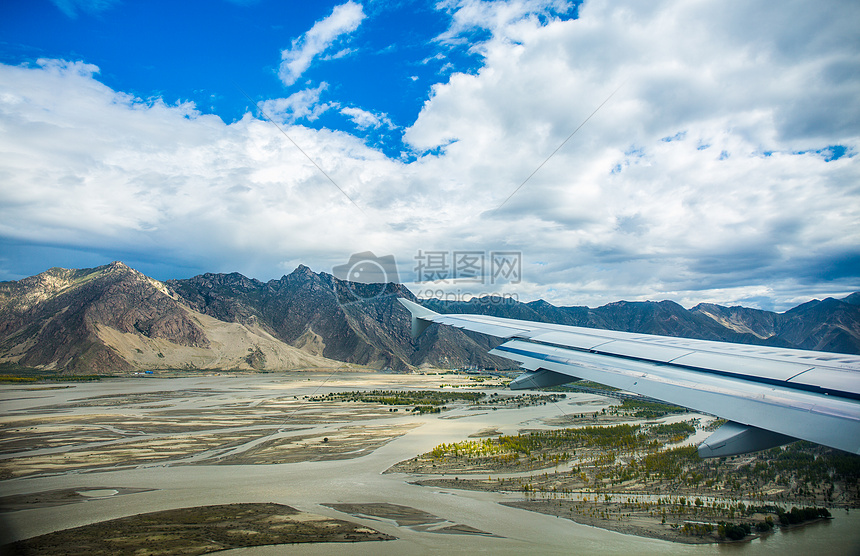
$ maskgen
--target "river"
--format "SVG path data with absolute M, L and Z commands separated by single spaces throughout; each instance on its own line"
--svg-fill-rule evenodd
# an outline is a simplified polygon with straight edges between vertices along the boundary
M 440 443 L 458 441 L 489 426 L 505 433 L 544 426 L 540 419 L 577 410 L 577 403 L 599 404 L 599 398 L 587 394 L 568 397 L 558 408 L 550 404 L 511 410 L 479 411 L 460 409 L 438 415 L 395 417 L 420 426 L 360 458 L 270 465 L 182 465 L 162 464 L 93 472 L 74 471 L 0 481 L 0 495 L 36 493 L 57 489 L 139 488 L 152 490 L 90 500 L 80 503 L 3 513 L 8 539 L 18 539 L 113 518 L 173 508 L 240 502 L 277 502 L 322 515 L 356 521 L 399 538 L 395 541 L 347 544 L 289 545 L 290 554 L 434 554 L 438 553 L 551 554 L 729 554 L 756 555 L 765 553 L 808 554 L 826 549 L 827 556 L 860 555 L 860 511 L 834 510 L 834 519 L 789 530 L 782 530 L 751 542 L 728 545 L 687 545 L 625 535 L 549 516 L 499 505 L 499 501 L 517 499 L 517 495 L 443 489 L 409 484 L 413 476 L 382 473 L 392 465 L 426 451 Z M 70 388 L 32 391 L 20 386 L 0 386 L 3 427 L 21 417 L 39 415 L 41 408 L 50 408 L 50 415 L 79 415 L 115 411 L 146 413 L 178 408 L 215 410 L 219 407 L 255 407 L 270 397 L 299 396 L 358 388 L 438 388 L 439 378 L 361 374 L 324 379 L 319 375 L 216 376 L 173 379 L 147 378 L 72 384 Z M 399 526 L 390 520 L 351 517 L 324 505 L 335 503 L 369 504 L 382 502 L 408 506 L 435 515 L 444 523 L 463 524 L 488 534 L 445 534 L 429 528 Z M 166 392 L 179 393 L 165 403 L 113 408 L 62 407 L 93 395 Z M 283 545 L 235 550 L 224 553 L 264 555 L 285 553 Z M 301 432 L 330 430 L 334 424 L 322 423 L 304 428 Z M 358 418 L 349 424 L 381 423 Z

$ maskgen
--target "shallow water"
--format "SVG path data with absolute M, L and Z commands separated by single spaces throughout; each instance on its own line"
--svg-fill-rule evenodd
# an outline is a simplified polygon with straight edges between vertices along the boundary
M 358 420 L 352 424 L 409 422 L 421 425 L 363 457 L 345 460 L 268 465 L 177 465 L 170 462 L 142 465 L 137 468 L 63 473 L 0 482 L 0 495 L 31 493 L 68 488 L 102 493 L 120 488 L 156 489 L 143 492 L 95 497 L 81 503 L 19 511 L 1 514 L 10 540 L 124 516 L 172 508 L 238 502 L 278 502 L 305 511 L 359 522 L 400 538 L 396 541 L 335 545 L 289 545 L 291 554 L 419 554 L 444 552 L 508 554 L 530 552 L 545 554 L 730 554 L 756 555 L 765 553 L 806 554 L 824 549 L 829 556 L 860 553 L 860 514 L 834 511 L 835 519 L 792 530 L 782 530 L 761 539 L 737 545 L 686 545 L 631 536 L 577 524 L 563 519 L 499 505 L 498 501 L 518 499 L 519 495 L 450 490 L 407 484 L 413 478 L 402 474 L 383 474 L 391 465 L 424 452 L 443 442 L 460 441 L 484 428 L 494 428 L 509 435 L 525 428 L 546 428 L 542 419 L 579 411 L 577 403 L 602 403 L 600 398 L 583 393 L 556 404 L 492 411 L 459 409 L 440 415 L 416 416 L 401 414 L 388 419 Z M 204 377 L 173 379 L 152 378 L 76 384 L 64 389 L 28 390 L 14 385 L 0 388 L 3 422 L 16 415 L 37 415 L 47 406 L 63 415 L 147 413 L 146 403 L 133 406 L 65 407 L 89 397 L 132 393 L 171 392 L 162 403 L 184 411 L 245 407 L 250 410 L 269 398 L 338 392 L 358 386 L 365 388 L 438 388 L 438 382 L 450 382 L 449 378 L 389 375 L 301 375 L 280 376 Z M 464 524 L 497 536 L 446 534 L 414 527 L 399 527 L 391 521 L 347 516 L 322 504 L 387 502 L 412 507 L 432 514 L 450 524 Z M 235 550 L 233 554 L 283 554 L 285 546 Z M 301 433 L 326 431 L 348 423 L 318 423 L 302 427 Z M 289 414 L 271 424 L 273 431 L 290 428 Z

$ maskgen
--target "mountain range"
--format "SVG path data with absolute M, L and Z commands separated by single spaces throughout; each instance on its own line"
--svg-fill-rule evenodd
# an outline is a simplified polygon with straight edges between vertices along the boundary
M 237 274 L 205 274 L 182 280 L 157 281 L 119 262 L 91 269 L 52 269 L 19 281 L 0 282 L 0 368 L 75 374 L 121 374 L 158 369 L 284 370 L 321 367 L 335 368 L 350 364 L 405 372 L 424 367 L 454 368 L 464 366 L 511 368 L 516 364 L 487 354 L 497 340 L 449 327 L 432 326 L 416 343 L 411 340 L 409 313 L 395 300 L 400 297 L 418 301 L 403 284 L 356 284 L 301 266 L 279 280 L 264 282 Z M 426 307 L 445 313 L 476 313 L 512 318 L 644 333 L 860 354 L 860 291 L 842 299 L 812 300 L 783 313 L 702 303 L 688 310 L 673 302 L 616 302 L 596 308 L 555 306 L 541 300 L 525 303 L 510 299 L 484 298 L 464 302 L 424 301 Z

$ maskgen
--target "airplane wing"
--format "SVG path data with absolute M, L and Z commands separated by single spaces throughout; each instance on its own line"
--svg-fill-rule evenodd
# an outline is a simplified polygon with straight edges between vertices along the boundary
M 412 334 L 415 339 L 433 322 L 490 335 L 507 340 L 489 353 L 518 361 L 526 371 L 510 384 L 511 389 L 539 388 L 581 380 L 589 380 L 723 418 L 729 421 L 704 441 L 698 448 L 701 457 L 717 457 L 757 451 L 801 439 L 860 455 L 860 356 L 621 332 L 468 314 L 440 314 L 401 298 L 400 302 L 412 313 Z

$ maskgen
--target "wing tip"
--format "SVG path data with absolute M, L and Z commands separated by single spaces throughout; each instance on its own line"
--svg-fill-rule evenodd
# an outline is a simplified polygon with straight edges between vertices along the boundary
M 411 313 L 411 335 L 413 340 L 417 340 L 426 329 L 432 322 L 432 318 L 439 314 L 405 298 L 398 298 L 398 301 Z

